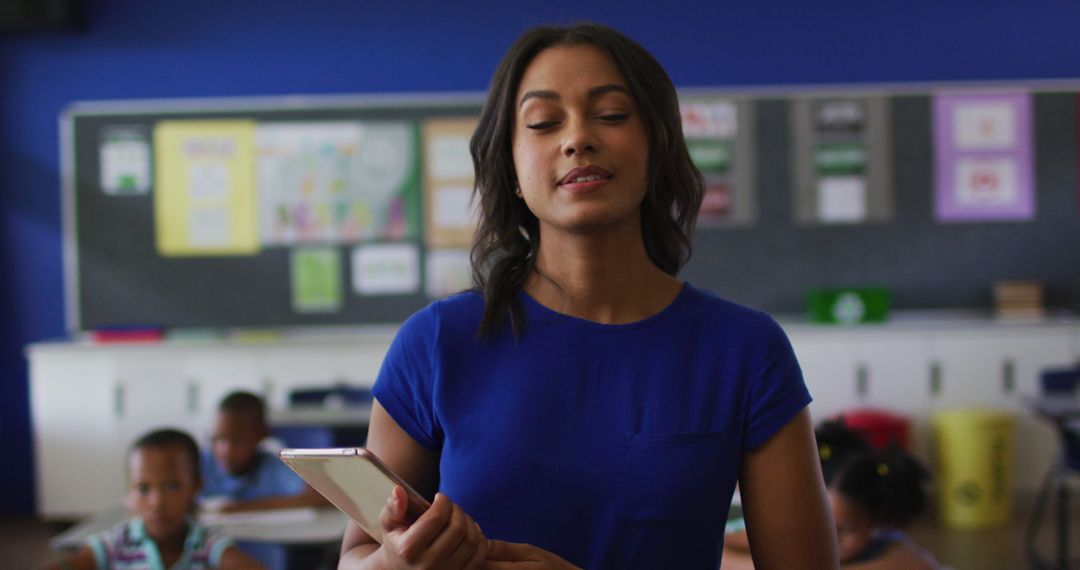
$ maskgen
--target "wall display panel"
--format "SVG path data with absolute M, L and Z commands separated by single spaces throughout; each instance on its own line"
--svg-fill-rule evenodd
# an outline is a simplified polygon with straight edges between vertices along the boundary
M 430 98 L 282 99 L 74 104 L 63 120 L 68 320 L 71 331 L 122 325 L 169 327 L 265 327 L 399 322 L 432 300 L 469 286 L 468 246 L 475 214 L 467 140 L 483 99 L 477 94 Z M 693 257 L 680 276 L 733 300 L 771 312 L 802 312 L 809 288 L 878 285 L 891 291 L 894 309 L 990 308 L 993 282 L 1004 279 L 1042 280 L 1049 306 L 1080 306 L 1077 113 L 1076 91 L 1042 91 L 1031 94 L 1033 213 L 1025 222 L 942 223 L 935 217 L 934 122 L 932 91 L 890 93 L 879 88 L 828 95 L 790 92 L 752 95 L 691 90 L 682 96 L 689 149 L 708 183 L 727 185 L 726 207 L 703 214 L 695 236 Z M 849 177 L 854 171 L 864 178 L 863 221 L 821 219 L 821 179 Z M 864 120 L 855 137 L 841 129 L 844 117 Z M 828 190 L 840 198 L 855 191 L 840 184 Z M 853 214 L 841 200 L 829 214 Z M 699 112 L 696 124 L 685 111 Z
M 436 236 L 455 245 L 468 240 L 468 226 L 432 231 L 426 195 L 471 184 L 471 165 L 464 176 L 460 146 L 445 142 L 478 116 L 481 98 L 475 95 L 425 99 L 277 99 L 209 101 L 84 103 L 72 105 L 64 119 L 66 158 L 65 201 L 69 329 L 82 330 L 116 326 L 189 327 L 264 327 L 398 322 L 433 299 L 425 290 L 425 236 Z M 429 291 L 444 294 L 462 279 Z

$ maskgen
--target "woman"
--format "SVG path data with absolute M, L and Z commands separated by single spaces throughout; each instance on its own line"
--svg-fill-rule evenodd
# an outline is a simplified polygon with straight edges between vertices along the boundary
M 352 524 L 343 541 L 341 567 L 536 568 L 717 568 L 726 513 L 736 479 L 740 481 L 750 538 L 759 568 L 836 568 L 835 537 L 815 452 L 806 390 L 787 338 L 769 317 L 720 299 L 674 277 L 689 256 L 689 238 L 702 195 L 702 180 L 689 158 L 682 135 L 675 91 L 664 70 L 642 47 L 612 29 L 589 24 L 528 30 L 511 48 L 496 71 L 471 147 L 482 216 L 473 249 L 475 290 L 437 302 L 410 318 L 397 334 L 376 383 L 368 447 L 422 494 L 435 497 L 432 509 L 412 524 L 404 520 L 404 493 L 399 488 L 382 513 L 386 539 L 381 546 Z

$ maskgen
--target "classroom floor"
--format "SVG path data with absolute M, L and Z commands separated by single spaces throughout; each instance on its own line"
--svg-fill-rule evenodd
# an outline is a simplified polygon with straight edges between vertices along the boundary
M 977 531 L 960 531 L 945 529 L 930 516 L 915 524 L 910 533 L 915 540 L 953 570 L 997 570 L 1036 569 L 1026 562 L 1024 547 L 1024 533 L 1030 514 L 1029 509 L 1017 509 L 1011 525 L 1000 529 Z M 29 519 L 0 519 L 0 568 L 17 570 L 37 568 L 53 556 L 48 547 L 49 538 L 63 529 L 61 525 Z M 1069 545 L 1073 552 L 1071 569 L 1080 569 L 1080 503 L 1073 510 Z M 1036 545 L 1047 559 L 1053 551 L 1054 537 L 1052 524 L 1047 520 L 1042 526 Z

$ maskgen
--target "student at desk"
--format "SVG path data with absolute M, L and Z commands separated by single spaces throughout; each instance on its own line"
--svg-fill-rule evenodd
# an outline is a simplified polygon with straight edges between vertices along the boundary
M 239 391 L 227 395 L 220 403 L 211 440 L 211 450 L 204 455 L 202 475 L 204 483 L 201 495 L 205 509 L 226 513 L 286 508 L 330 506 L 328 502 L 301 479 L 273 454 L 260 448 L 261 442 L 269 435 L 264 402 L 260 397 L 248 392 Z
M 199 524 L 191 515 L 200 482 L 198 446 L 190 436 L 177 430 L 166 429 L 148 433 L 134 443 L 128 457 L 128 490 L 125 501 L 135 517 L 120 523 L 110 530 L 91 536 L 82 548 L 47 567 L 53 570 L 106 570 L 154 570 L 168 568 L 195 570 L 214 568 L 263 568 L 260 564 L 235 547 L 230 539 Z

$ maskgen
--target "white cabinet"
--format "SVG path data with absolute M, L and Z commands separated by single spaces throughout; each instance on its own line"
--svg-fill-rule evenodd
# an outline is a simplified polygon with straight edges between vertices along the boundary
M 114 483 L 104 483 L 114 478 L 114 459 L 101 460 L 101 452 L 110 448 L 113 435 L 115 396 L 112 381 L 112 362 L 108 355 L 89 353 L 56 353 L 40 359 L 31 358 L 31 377 L 49 381 L 31 383 L 31 413 L 34 426 L 34 449 L 36 462 L 38 511 L 60 518 L 81 516 L 99 509 L 101 505 L 100 488 L 115 490 Z
M 198 344 L 98 345 L 83 343 L 42 343 L 29 347 L 31 398 L 37 480 L 37 505 L 40 516 L 56 519 L 79 518 L 116 504 L 124 493 L 126 451 L 135 439 L 150 430 L 169 426 L 189 431 L 202 445 L 207 442 L 220 400 L 229 392 L 245 389 L 265 396 L 271 410 L 285 407 L 290 390 L 341 383 L 371 386 L 393 335 L 392 330 L 352 338 L 306 339 L 257 344 L 202 343 Z
M 1080 327 L 1075 323 L 1015 323 L 973 319 L 958 321 L 899 322 L 850 328 L 789 323 L 785 324 L 814 401 L 810 410 L 816 422 L 845 410 L 860 407 L 882 408 L 908 416 L 912 421 L 910 434 L 913 453 L 929 465 L 935 464 L 932 418 L 937 411 L 952 408 L 988 407 L 1013 411 L 1016 419 L 1015 482 L 1018 493 L 1034 493 L 1059 448 L 1054 430 L 1024 407 L 1022 398 L 1039 394 L 1038 375 L 1042 369 L 1076 363 L 1080 354 L 1077 338 Z
M 271 409 L 285 408 L 290 390 L 342 382 L 369 387 L 374 380 L 395 331 L 388 329 L 353 336 L 303 337 L 258 344 L 217 343 L 132 345 L 94 345 L 83 343 L 44 343 L 30 346 L 31 406 L 34 430 L 39 514 L 49 518 L 76 518 L 115 504 L 123 491 L 125 476 L 124 457 L 132 439 L 150 429 L 171 425 L 188 430 L 205 444 L 221 397 L 240 388 L 264 395 Z M 912 417 L 912 450 L 927 463 L 933 464 L 931 418 L 936 411 L 953 407 L 985 406 L 1011 409 L 1017 418 L 1016 483 L 1019 492 L 1033 492 L 1058 447 L 1053 431 L 1023 408 L 1021 396 L 1038 394 L 1037 375 L 1041 369 L 1080 361 L 1080 325 L 1073 323 L 1008 324 L 978 319 L 888 323 L 862 327 L 814 326 L 780 320 L 791 340 L 814 401 L 810 408 L 816 422 L 846 409 L 865 406 L 889 409 Z

